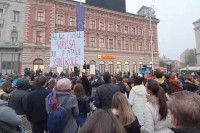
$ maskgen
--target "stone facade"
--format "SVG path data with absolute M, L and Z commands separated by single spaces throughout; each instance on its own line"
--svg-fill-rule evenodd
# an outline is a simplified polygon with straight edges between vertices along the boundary
M 24 37 L 24 21 L 25 17 L 24 16 L 26 5 L 26 0 L 20 0 L 16 1 L 10 0 L 1 0 L 0 3 L 0 73 L 4 74 L 8 73 L 19 72 L 20 70 L 20 56 L 21 48 Z
M 91 65 L 89 66 L 95 65 L 94 67 L 102 72 L 105 71 L 110 71 L 112 74 L 118 71 L 127 72 L 127 71 L 134 72 L 138 72 L 138 68 L 143 65 L 149 65 L 151 61 L 150 31 L 150 27 L 149 20 L 142 16 L 134 14 L 127 13 L 123 13 L 101 8 L 90 6 L 85 4 L 81 4 L 86 8 L 85 25 L 85 63 Z M 77 2 L 60 0 L 28 0 L 26 11 L 25 32 L 25 41 L 23 46 L 23 50 L 21 58 L 22 65 L 21 69 L 28 68 L 36 70 L 38 68 L 44 69 L 42 70 L 48 73 L 49 69 L 50 44 L 50 33 L 57 32 L 69 32 L 76 31 L 76 10 L 75 6 Z M 159 56 L 158 49 L 157 25 L 159 21 L 159 19 L 152 19 L 153 41 L 154 65 L 155 67 L 159 65 L 158 56 Z
M 194 25 L 195 34 L 196 42 L 196 55 L 197 65 L 200 65 L 200 19 L 198 20 L 193 23 Z

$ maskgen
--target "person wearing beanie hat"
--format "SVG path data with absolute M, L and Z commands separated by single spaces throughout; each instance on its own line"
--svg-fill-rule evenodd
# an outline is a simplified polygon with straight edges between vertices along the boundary
M 68 92 L 71 93 L 71 90 L 72 84 L 70 80 L 66 78 L 64 78 L 59 80 L 58 80 L 56 89 L 57 93 L 64 93 Z
M 75 117 L 79 115 L 78 103 L 77 99 L 75 95 L 71 93 L 71 90 L 72 84 L 70 80 L 66 78 L 64 78 L 59 80 L 58 79 L 55 92 L 52 93 L 56 93 L 56 104 L 61 104 L 67 96 L 68 98 L 68 100 L 66 102 L 64 107 L 69 116 L 69 118 L 65 127 L 63 133 L 74 133 L 76 132 L 78 127 L 76 122 Z M 48 95 L 45 100 L 46 100 L 46 109 L 48 113 L 51 111 L 51 106 L 49 106 L 50 102 L 48 98 L 50 97 Z

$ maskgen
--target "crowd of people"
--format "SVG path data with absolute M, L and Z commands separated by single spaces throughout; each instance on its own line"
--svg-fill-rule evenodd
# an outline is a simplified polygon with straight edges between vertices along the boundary
M 23 77 L 17 76 L 6 76 L 2 77 L 2 83 L 0 91 L 1 98 L 0 107 L 0 133 L 26 133 L 30 132 L 35 133 L 117 133 L 200 133 L 200 98 L 199 94 L 200 90 L 200 75 L 187 74 L 163 73 L 159 71 L 155 71 L 153 75 L 147 75 L 135 74 L 131 77 L 127 75 L 112 75 L 108 72 L 106 72 L 100 76 L 89 76 L 85 75 L 78 77 L 67 78 L 64 74 L 55 76 L 50 70 L 49 74 L 42 74 L 40 71 L 39 74 L 35 74 L 27 72 Z

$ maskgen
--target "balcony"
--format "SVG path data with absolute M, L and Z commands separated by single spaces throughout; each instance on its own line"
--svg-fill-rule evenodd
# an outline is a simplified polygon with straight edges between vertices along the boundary
M 0 19 L 0 26 L 1 28 L 4 24 L 4 20 L 2 19 Z

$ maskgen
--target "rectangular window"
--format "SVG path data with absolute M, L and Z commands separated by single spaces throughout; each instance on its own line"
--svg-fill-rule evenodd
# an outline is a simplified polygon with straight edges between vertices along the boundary
M 109 48 L 111 48 L 112 50 L 113 46 L 113 39 L 109 39 Z
M 141 29 L 139 29 L 139 35 L 143 36 L 141 35 L 143 35 L 143 30 Z
M 44 12 L 42 11 L 37 11 L 37 21 L 42 22 L 44 22 Z
M 100 22 L 100 30 L 104 30 L 104 22 Z
M 113 24 L 109 24 L 109 31 L 113 31 Z
M 64 19 L 63 15 L 58 15 L 58 19 L 57 20 L 58 24 L 63 25 L 64 23 Z
M 13 11 L 13 22 L 19 22 L 20 16 L 20 12 L 18 11 Z
M 36 31 L 36 43 L 42 43 L 43 41 L 43 32 L 41 31 Z
M 126 50 L 129 50 L 129 41 L 127 41 L 126 40 L 125 45 Z
M 136 30 L 135 27 L 132 27 L 132 34 L 135 35 L 136 34 Z
M 100 46 L 99 47 L 103 48 L 104 46 L 104 38 L 100 38 Z
M 132 49 L 135 50 L 136 50 L 136 42 L 134 40 L 133 43 Z
M 121 49 L 121 40 L 118 40 L 118 49 Z
M 117 25 L 117 30 L 116 28 L 117 32 L 121 32 L 121 26 L 119 25 Z
M 70 17 L 70 21 L 69 25 L 71 26 L 75 26 L 75 17 Z
M 141 42 L 139 42 L 139 50 L 142 50 L 143 43 Z
M 90 29 L 95 29 L 95 20 L 91 20 L 90 23 Z
M 18 40 L 18 32 L 14 31 L 12 31 L 11 34 L 11 39 L 12 43 L 16 43 Z
M 95 37 L 91 37 L 91 47 L 95 47 Z
M 124 28 L 125 31 L 124 31 L 127 35 L 128 33 L 128 26 L 125 26 L 125 30 Z

